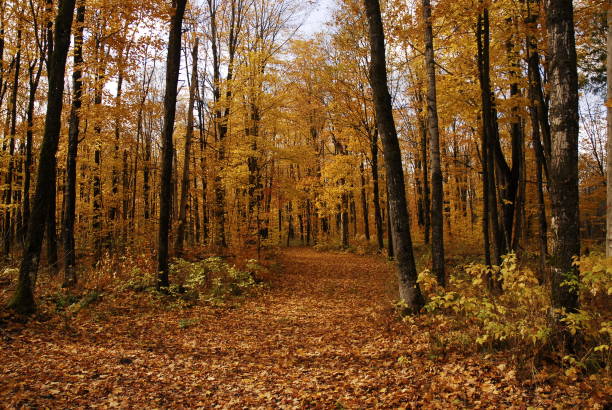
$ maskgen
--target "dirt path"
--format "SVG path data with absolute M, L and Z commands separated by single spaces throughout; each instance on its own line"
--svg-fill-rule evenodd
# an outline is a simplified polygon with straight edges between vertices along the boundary
M 67 328 L 56 322 L 31 324 L 17 332 L 0 332 L 0 406 L 75 407 L 159 407 L 163 408 L 198 407 L 316 407 L 320 408 L 409 407 L 423 406 L 445 408 L 469 404 L 473 407 L 502 406 L 524 400 L 537 405 L 547 404 L 519 387 L 511 372 L 467 357 L 431 359 L 429 340 L 423 328 L 399 322 L 390 313 L 394 295 L 391 265 L 379 258 L 317 252 L 309 249 L 289 249 L 282 254 L 283 273 L 278 274 L 267 291 L 257 297 L 250 298 L 238 309 L 220 311 L 205 307 L 184 311 L 141 312 L 126 307 L 109 317 L 92 318 Z M 181 320 L 190 326 L 181 328 Z

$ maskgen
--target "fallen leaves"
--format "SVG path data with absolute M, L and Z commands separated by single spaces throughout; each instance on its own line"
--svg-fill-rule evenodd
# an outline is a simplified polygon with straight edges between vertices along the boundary
M 578 406 L 597 408 L 610 399 L 603 380 L 593 379 L 574 385 L 544 378 L 531 384 L 518 380 L 512 362 L 501 354 L 488 357 L 452 348 L 441 357 L 430 358 L 432 350 L 430 334 L 447 330 L 430 315 L 417 316 L 404 323 L 389 316 L 394 294 L 390 293 L 388 283 L 393 280 L 392 266 L 377 258 L 342 254 L 319 253 L 308 249 L 291 249 L 282 254 L 283 274 L 277 275 L 268 291 L 246 300 L 239 308 L 222 310 L 201 306 L 185 310 L 146 309 L 130 300 L 115 301 L 117 310 L 109 316 L 81 313 L 70 325 L 74 332 L 66 332 L 61 321 L 34 322 L 12 328 L 0 328 L 0 400 L 6 407 L 110 407 L 207 408 L 278 407 L 361 408 L 365 407 L 426 408 L 473 407 L 477 408 Z M 181 320 L 189 320 L 189 326 L 180 327 Z

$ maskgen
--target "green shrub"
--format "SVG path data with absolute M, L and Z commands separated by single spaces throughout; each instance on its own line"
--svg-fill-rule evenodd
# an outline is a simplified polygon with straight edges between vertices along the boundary
M 510 346 L 537 353 L 549 342 L 552 331 L 550 319 L 550 289 L 539 284 L 534 272 L 527 268 L 519 266 L 515 254 L 505 255 L 501 266 L 488 267 L 481 264 L 468 264 L 451 276 L 447 290 L 439 287 L 435 278 L 426 270 L 420 273 L 418 281 L 424 293 L 429 299 L 424 309 L 429 312 L 441 312 L 450 314 L 473 330 L 468 333 L 478 345 L 490 348 Z M 612 293 L 612 259 L 605 259 L 597 254 L 576 259 L 576 265 L 580 267 L 580 277 L 568 278 L 563 285 L 578 287 L 581 295 L 581 309 L 574 313 L 563 313 L 565 323 L 570 332 L 580 334 L 584 344 L 584 351 L 575 356 L 566 356 L 564 360 L 572 366 L 609 368 L 612 324 L 609 300 Z M 487 291 L 486 283 L 490 276 L 502 283 L 502 294 L 495 295 Z
M 219 257 L 211 257 L 204 260 L 195 262 L 191 262 L 180 259 L 176 259 L 170 266 L 170 271 L 175 281 L 183 284 L 185 291 L 185 297 L 190 297 L 198 299 L 205 295 L 205 299 L 210 302 L 216 303 L 220 303 L 228 296 L 238 296 L 243 294 L 249 289 L 258 286 L 253 275 L 266 269 L 258 264 L 256 260 L 249 260 L 246 264 L 246 270 L 241 270 L 229 264 Z
M 148 290 L 155 287 L 157 279 L 156 275 L 153 273 L 144 271 L 138 267 L 134 267 L 128 272 L 127 279 L 120 282 L 119 286 L 119 290 L 132 290 L 138 292 Z

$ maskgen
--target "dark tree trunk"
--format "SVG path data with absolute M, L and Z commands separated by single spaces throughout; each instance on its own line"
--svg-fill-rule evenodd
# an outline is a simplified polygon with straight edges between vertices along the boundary
M 485 109 L 486 102 L 488 95 L 485 90 L 485 83 L 483 65 L 484 67 L 485 52 L 482 39 L 483 31 L 483 17 L 479 15 L 477 26 L 477 43 L 478 55 L 479 77 L 481 90 L 482 110 L 481 116 L 482 120 L 481 159 L 482 168 L 483 212 L 482 217 L 483 239 L 485 262 L 487 266 L 491 266 L 490 241 L 490 234 L 489 223 L 490 219 L 489 200 L 489 177 L 490 179 L 488 162 L 489 154 L 489 134 L 487 113 Z
M 486 201 L 483 214 L 488 215 L 487 221 L 482 223 L 485 231 L 485 259 L 488 259 L 487 265 L 491 263 L 489 251 L 489 244 L 493 247 L 493 262 L 496 266 L 501 264 L 501 254 L 502 240 L 499 225 L 496 184 L 495 151 L 496 147 L 499 143 L 496 121 L 496 113 L 493 107 L 490 78 L 489 43 L 489 17 L 488 10 L 485 6 L 482 14 L 479 18 L 477 38 L 478 45 L 479 75 L 481 90 L 483 130 L 482 158 L 483 162 L 483 182 L 486 186 L 483 193 L 483 200 Z M 490 278 L 489 285 L 491 289 L 498 289 L 498 282 Z M 493 238 L 492 242 L 489 237 L 489 229 Z
M 612 257 L 612 155 L 608 154 L 612 152 L 612 104 L 610 103 L 612 99 L 612 8 L 608 3 L 607 18 L 607 91 L 607 98 L 608 102 L 607 107 L 607 162 L 606 166 L 607 170 L 607 201 L 606 224 L 606 257 Z
M 567 312 L 575 312 L 578 308 L 579 304 L 577 287 L 564 286 L 562 283 L 570 277 L 578 279 L 578 269 L 572 262 L 572 258 L 580 253 L 578 169 L 578 134 L 579 136 L 577 61 L 575 44 L 572 2 L 567 0 L 546 0 L 545 4 L 547 12 L 546 23 L 548 37 L 547 46 L 548 76 L 550 87 L 550 108 L 551 142 L 550 181 L 552 246 L 550 265 L 552 269 L 552 299 L 553 307 L 563 309 Z
M 52 183 L 49 188 L 48 209 L 46 228 L 46 248 L 47 264 L 51 273 L 55 274 L 58 270 L 58 256 L 57 233 L 56 215 L 57 195 L 57 182 L 56 159 L 54 156 L 54 166 L 52 170 Z
M 84 0 L 80 0 L 76 13 L 76 21 L 74 53 L 73 90 L 73 96 L 69 122 L 68 141 L 66 172 L 67 179 L 64 193 L 66 208 L 64 216 L 63 233 L 64 261 L 64 287 L 71 287 L 75 285 L 77 280 L 75 268 L 76 263 L 74 229 L 76 209 L 76 176 L 77 158 L 79 138 L 80 110 L 82 103 L 82 72 L 83 56 L 82 52 L 85 11 Z
M 431 219 L 431 213 L 430 190 L 429 180 L 427 147 L 428 145 L 428 137 L 426 128 L 422 119 L 419 119 L 419 127 L 421 135 L 421 139 L 420 143 L 423 179 L 423 212 L 424 234 L 424 243 L 428 245 L 430 241 Z
M 143 215 L 146 223 L 151 216 L 153 207 L 152 205 L 152 201 L 150 197 L 151 183 L 151 170 L 152 148 L 152 144 L 151 131 L 147 130 L 144 137 L 145 141 L 144 159 L 143 170 L 143 200 L 144 204 Z
M 64 87 L 64 77 L 66 61 L 70 40 L 70 35 L 74 11 L 75 0 L 59 0 L 58 11 L 55 22 L 55 28 L 54 49 L 50 59 L 49 81 L 49 87 L 44 131 L 38 166 L 38 175 L 35 192 L 32 204 L 32 212 L 29 220 L 25 251 L 21 262 L 17 289 L 9 304 L 11 308 L 21 313 L 32 313 L 35 309 L 33 288 L 38 267 L 46 220 L 48 215 L 48 203 L 50 195 L 50 188 L 54 181 L 55 156 L 57 151 L 61 124 L 62 99 Z
M 390 213 L 389 196 L 388 185 L 385 187 L 387 188 L 386 192 L 387 196 L 386 206 L 387 216 L 386 220 L 387 224 L 387 241 L 388 257 L 392 259 L 395 255 L 393 243 L 393 239 L 390 215 Z
M 26 235 L 26 231 L 28 225 L 30 213 L 30 199 L 31 177 L 33 158 L 32 159 L 33 152 L 32 148 L 33 140 L 34 113 L 36 98 L 36 94 L 39 84 L 43 68 L 43 64 L 46 59 L 43 53 L 39 57 L 37 62 L 31 64 L 28 71 L 29 77 L 29 88 L 27 114 L 26 113 L 27 123 L 24 172 L 23 205 L 23 220 L 22 224 L 24 228 L 21 238 L 25 244 Z M 42 53 L 45 51 L 41 50 Z
M 370 241 L 369 218 L 369 212 L 367 199 L 366 188 L 366 182 L 364 172 L 364 166 L 362 161 L 360 164 L 360 171 L 361 193 L 361 204 L 363 215 L 364 232 L 365 238 L 368 242 Z
M 94 153 L 94 163 L 92 188 L 93 202 L 93 212 L 92 223 L 93 233 L 95 237 L 94 242 L 95 253 L 94 256 L 94 265 L 98 262 L 102 256 L 103 241 L 102 224 L 102 191 L 101 168 L 101 142 L 101 125 L 99 119 L 94 119 L 94 130 L 96 138 Z M 96 39 L 96 53 L 98 57 L 95 79 L 94 92 L 94 106 L 101 107 L 103 99 L 103 93 L 104 63 L 102 55 L 105 51 L 99 39 Z
M 168 267 L 170 216 L 172 204 L 172 180 L 173 148 L 173 135 L 176 110 L 177 88 L 180 65 L 181 38 L 183 18 L 187 0 L 173 0 L 170 30 L 169 35 L 165 85 L 164 110 L 164 116 L 162 132 L 162 164 L 160 184 L 161 191 L 160 198 L 160 210 L 159 219 L 157 267 L 158 275 L 157 288 L 165 288 L 169 286 Z
M 378 128 L 381 134 L 384 150 L 389 196 L 389 207 L 395 257 L 397 261 L 400 299 L 406 303 L 407 309 L 418 313 L 424 302 L 417 280 L 417 272 L 413 252 L 409 217 L 406 200 L 401 154 L 392 112 L 391 97 L 388 90 L 386 69 L 384 35 L 379 4 L 378 0 L 364 0 L 365 7 L 369 25 L 369 33 L 371 53 L 370 71 Z
M 341 238 L 342 248 L 347 249 L 349 246 L 349 205 L 348 194 L 344 193 L 342 196 L 341 212 L 339 213 L 341 225 Z
M 204 127 L 203 114 L 203 103 L 201 98 L 198 98 L 198 116 L 199 122 L 200 144 L 200 167 L 202 175 L 202 238 L 204 243 L 207 243 L 209 232 L 209 220 L 207 198 L 207 191 L 208 187 L 206 163 L 206 135 Z
M 371 167 L 373 187 L 373 200 L 376 234 L 378 250 L 381 251 L 384 247 L 384 233 L 383 226 L 380 203 L 379 173 L 378 170 L 378 127 L 374 131 L 370 144 L 371 152 Z
M 193 182 L 194 196 L 193 194 L 194 210 L 194 216 L 195 234 L 194 232 L 195 238 L 195 243 L 198 244 L 201 242 L 201 223 L 199 205 L 199 199 L 197 194 L 198 190 L 198 180 L 197 175 L 194 175 Z M 196 168 L 196 157 L 195 153 L 192 157 L 192 164 L 194 171 Z
M 530 102 L 529 108 L 531 124 L 533 149 L 536 161 L 536 181 L 538 212 L 538 243 L 539 247 L 538 272 L 540 283 L 547 280 L 545 272 L 546 260 L 548 255 L 547 222 L 544 192 L 544 174 L 548 176 L 546 156 L 542 144 L 542 134 L 550 131 L 548 120 L 547 107 L 543 105 L 544 101 L 541 86 L 541 81 L 539 69 L 539 55 L 537 51 L 537 40 L 534 33 L 537 28 L 537 14 L 533 14 L 530 8 L 526 20 L 528 33 L 526 40 L 528 75 L 529 83 L 528 94 Z M 529 7 L 534 3 L 539 8 L 538 0 L 527 2 Z M 543 127 L 543 122 L 547 124 Z
M 187 117 L 187 124 L 184 148 L 184 153 L 183 172 L 181 182 L 181 188 L 177 234 L 175 244 L 175 249 L 178 253 L 182 252 L 185 236 L 185 231 L 188 208 L 188 196 L 190 175 L 189 172 L 189 167 L 194 126 L 194 116 L 193 112 L 194 108 L 196 91 L 198 83 L 197 71 L 198 67 L 197 63 L 198 57 L 198 40 L 196 36 L 192 51 L 192 68 Z
M 12 216 L 11 210 L 13 197 L 13 180 L 15 168 L 15 160 L 14 156 L 16 133 L 17 109 L 17 102 L 21 57 L 21 28 L 17 33 L 17 51 L 15 56 L 14 75 L 11 94 L 9 102 L 10 112 L 8 118 L 10 120 L 9 141 L 9 159 L 8 168 L 5 181 L 6 189 L 4 193 L 5 216 L 3 228 L 4 232 L 3 253 L 8 258 L 10 254 L 13 237 Z
M 425 26 L 425 33 L 424 37 L 425 47 L 425 57 L 428 83 L 427 92 L 427 100 L 428 126 L 430 138 L 431 150 L 431 167 L 432 205 L 431 209 L 432 223 L 432 272 L 436 277 L 441 286 L 446 286 L 444 259 L 444 235 L 443 231 L 444 221 L 443 210 L 444 206 L 442 173 L 441 168 L 439 134 L 437 107 L 436 82 L 431 15 L 431 5 L 429 0 L 422 0 Z

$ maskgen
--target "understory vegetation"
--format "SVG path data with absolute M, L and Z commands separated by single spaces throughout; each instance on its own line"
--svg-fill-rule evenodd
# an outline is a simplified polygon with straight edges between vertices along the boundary
M 550 306 L 550 283 L 536 274 L 532 269 L 519 263 L 515 254 L 509 254 L 504 257 L 502 265 L 489 267 L 477 262 L 454 267 L 447 289 L 441 288 L 428 270 L 421 271 L 419 281 L 428 299 L 424 310 L 440 321 L 452 321 L 454 326 L 462 327 L 461 342 L 464 348 L 474 348 L 480 351 L 507 350 L 523 364 L 529 363 L 534 370 L 544 361 L 551 362 L 564 369 L 568 375 L 601 373 L 605 377 L 610 377 L 612 324 L 612 313 L 608 306 L 612 292 L 612 261 L 599 254 L 592 254 L 575 260 L 575 264 L 580 266 L 580 277 L 568 277 L 563 286 L 580 286 L 581 308 L 576 312 L 563 314 L 563 320 L 573 335 L 580 335 L 580 344 L 575 351 L 563 350 L 559 344 L 553 343 L 554 322 L 553 317 L 560 314 Z M 483 285 L 495 283 L 502 285 L 497 291 L 483 291 Z

